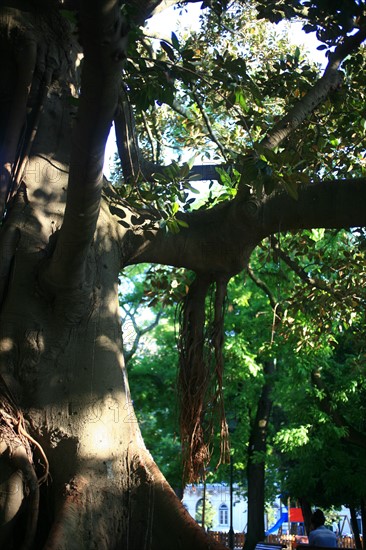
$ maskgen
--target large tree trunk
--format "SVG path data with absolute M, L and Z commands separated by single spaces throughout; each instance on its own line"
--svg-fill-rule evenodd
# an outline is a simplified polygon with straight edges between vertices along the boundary
M 37 174 L 47 174 L 48 162 L 36 157 L 30 161 L 25 179 L 28 199 L 23 204 L 20 194 L 4 226 L 4 235 L 14 234 L 18 236 L 0 319 L 0 356 L 1 374 L 25 416 L 29 433 L 40 443 L 49 462 L 49 477 L 42 488 L 40 508 L 42 523 L 34 548 L 77 548 L 126 548 L 139 550 L 143 548 L 211 548 L 206 536 L 188 516 L 145 449 L 135 417 L 123 360 L 121 330 L 118 307 L 117 284 L 121 260 L 119 227 L 106 207 L 102 207 L 94 242 L 88 258 L 88 307 L 80 319 L 73 319 L 75 301 L 80 299 L 79 290 L 56 297 L 52 303 L 41 294 L 37 284 L 38 269 L 47 254 L 47 243 L 52 228 L 59 226 L 62 203 L 62 185 L 58 185 L 60 196 L 54 187 L 48 189 L 44 177 L 37 181 Z M 34 459 L 39 477 L 45 473 L 44 460 L 35 447 Z M 9 538 L 4 548 L 18 548 L 18 540 L 12 545 Z
M 77 82 L 42 80 L 35 71 L 28 108 L 32 109 L 28 122 L 34 132 L 25 132 L 25 138 L 32 146 L 22 152 L 26 163 L 18 183 L 10 179 L 8 168 L 16 165 L 16 148 L 11 143 L 2 162 L 2 196 L 6 214 L 0 232 L 1 275 L 0 346 L 1 399 L 0 416 L 0 465 L 1 469 L 0 528 L 1 548 L 13 549 L 39 548 L 72 550 L 125 548 L 131 550 L 185 548 L 200 549 L 219 548 L 189 516 L 163 477 L 144 445 L 135 416 L 124 364 L 118 300 L 118 274 L 132 252 L 126 239 L 127 231 L 122 229 L 106 201 L 99 207 L 100 167 L 103 157 L 93 141 L 94 125 L 104 135 L 113 115 L 113 101 L 103 91 L 89 85 L 89 93 L 79 114 L 80 120 L 92 115 L 84 108 L 87 102 L 93 115 L 86 134 L 76 125 L 71 173 L 69 178 L 70 139 L 72 122 L 69 85 Z M 2 45 L 10 51 L 24 41 L 24 27 L 34 37 L 51 28 L 40 14 L 34 17 L 12 9 L 1 12 Z M 8 86 L 1 97 L 2 113 L 6 113 L 12 85 L 17 86 L 17 70 L 23 70 L 15 64 L 10 72 Z M 1 118 L 1 135 L 8 139 L 11 128 L 19 134 L 11 137 L 18 144 L 25 120 L 9 128 L 9 118 Z M 71 197 L 65 219 L 75 234 L 71 240 L 68 226 L 59 231 L 62 222 L 68 184 Z M 29 95 L 22 93 L 15 99 L 25 112 Z M 56 58 L 60 61 L 65 44 L 57 43 Z M 35 475 L 44 480 L 39 493 Z M 105 103 L 98 118 L 100 96 Z M 86 187 L 95 175 L 97 185 Z M 87 71 L 87 77 L 93 81 L 93 72 Z M 38 56 L 43 52 L 38 42 Z

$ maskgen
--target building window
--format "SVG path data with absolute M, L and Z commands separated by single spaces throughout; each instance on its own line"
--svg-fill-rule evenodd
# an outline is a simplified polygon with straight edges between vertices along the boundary
M 219 508 L 219 524 L 222 525 L 228 525 L 228 506 L 225 504 L 221 504 Z

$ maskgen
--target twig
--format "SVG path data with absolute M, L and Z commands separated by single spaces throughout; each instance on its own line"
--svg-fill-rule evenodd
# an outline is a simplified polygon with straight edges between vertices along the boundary
M 275 299 L 274 295 L 268 286 L 263 280 L 258 278 L 254 273 L 250 265 L 248 265 L 247 270 L 249 276 L 253 281 L 267 296 L 270 302 L 273 312 L 273 319 L 271 333 L 271 345 L 273 344 L 274 340 L 275 333 L 277 326 L 281 323 L 282 319 L 282 309 L 280 303 Z
M 212 140 L 218 147 L 224 159 L 226 160 L 226 155 L 224 147 L 222 145 L 218 139 L 215 135 L 209 119 L 197 95 L 194 91 L 193 96 L 193 97 L 197 104 L 206 126 L 208 132 Z
M 341 294 L 337 292 L 328 284 L 322 280 L 317 278 L 312 277 L 292 259 L 282 250 L 276 237 L 272 236 L 271 241 L 272 248 L 276 251 L 276 253 L 294 272 L 298 277 L 308 285 L 328 293 L 337 301 L 341 302 L 345 299 Z

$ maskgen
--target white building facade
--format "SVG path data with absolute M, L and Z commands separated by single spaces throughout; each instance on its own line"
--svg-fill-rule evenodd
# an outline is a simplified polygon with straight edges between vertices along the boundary
M 213 484 L 206 484 L 206 502 L 210 503 L 213 515 L 213 522 L 210 531 L 228 532 L 230 528 L 230 488 L 228 484 L 224 483 L 215 483 Z M 265 530 L 274 533 L 290 534 L 289 525 L 287 522 L 287 508 L 281 504 L 279 497 L 272 505 L 272 509 L 270 514 L 265 513 Z M 247 531 L 247 501 L 240 490 L 237 484 L 233 484 L 233 528 L 234 532 L 238 533 Z M 182 502 L 185 507 L 192 517 L 196 519 L 197 511 L 204 498 L 204 484 L 188 485 L 185 489 Z M 350 512 L 347 508 L 342 507 L 339 511 L 339 522 L 333 524 L 333 530 L 341 536 L 351 536 Z M 299 535 L 303 535 L 303 524 L 298 524 L 299 528 L 297 532 Z
M 206 501 L 210 503 L 214 515 L 213 520 L 213 524 L 210 530 L 215 531 L 227 532 L 230 528 L 230 489 L 228 484 L 222 483 L 206 484 Z M 233 528 L 235 532 L 245 532 L 247 525 L 247 501 L 240 495 L 238 486 L 234 483 L 233 490 Z M 190 485 L 186 487 L 183 498 L 183 504 L 192 517 L 196 519 L 196 513 L 198 508 L 203 501 L 204 493 L 204 484 Z

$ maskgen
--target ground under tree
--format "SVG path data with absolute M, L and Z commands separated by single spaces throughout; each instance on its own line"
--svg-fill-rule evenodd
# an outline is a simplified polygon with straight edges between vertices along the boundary
M 144 21 L 158 6 L 153 2 L 130 3 L 122 9 L 116 1 L 67 2 L 15 1 L 1 2 L 0 23 L 1 72 L 0 107 L 1 150 L 0 207 L 3 216 L 0 232 L 0 342 L 1 440 L 0 546 L 6 548 L 125 549 L 218 548 L 186 513 L 144 446 L 135 417 L 124 365 L 118 302 L 118 275 L 126 264 L 152 262 L 191 269 L 198 275 L 183 304 L 180 346 L 181 358 L 181 390 L 188 405 L 182 414 L 183 436 L 189 455 L 187 475 L 196 475 L 211 454 L 205 437 L 212 427 L 204 408 L 210 398 L 222 409 L 220 389 L 223 303 L 227 281 L 245 267 L 252 251 L 263 238 L 280 230 L 317 227 L 346 227 L 365 224 L 366 183 L 362 178 L 318 183 L 301 188 L 296 200 L 286 193 L 252 194 L 244 184 L 234 199 L 210 209 L 177 214 L 181 230 L 177 233 L 162 229 L 157 211 L 136 207 L 121 199 L 103 178 L 102 170 L 105 145 L 112 119 L 117 120 L 120 154 L 125 160 L 127 174 L 141 160 L 130 137 L 134 129 L 124 115 L 120 86 L 128 33 L 133 26 Z M 263 145 L 270 148 L 281 141 L 332 88 L 342 52 L 307 104 L 303 103 Z M 216 294 L 210 344 L 213 361 L 209 365 L 204 343 L 204 296 L 214 286 Z M 74 35 L 59 8 L 76 10 L 79 33 Z M 357 36 L 347 51 L 358 46 L 364 36 Z M 210 367 L 216 372 L 216 385 L 211 385 Z M 222 417 L 223 438 L 227 425 Z

